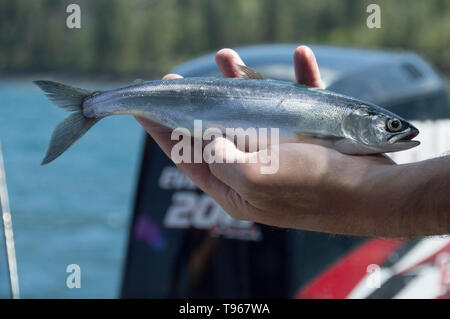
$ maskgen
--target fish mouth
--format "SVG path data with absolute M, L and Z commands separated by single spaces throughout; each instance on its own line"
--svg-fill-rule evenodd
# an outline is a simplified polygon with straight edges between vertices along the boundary
M 417 128 L 413 127 L 409 127 L 408 129 L 401 133 L 395 135 L 389 138 L 388 141 L 389 144 L 413 144 L 418 145 L 421 143 L 418 141 L 411 140 L 419 134 L 419 130 Z

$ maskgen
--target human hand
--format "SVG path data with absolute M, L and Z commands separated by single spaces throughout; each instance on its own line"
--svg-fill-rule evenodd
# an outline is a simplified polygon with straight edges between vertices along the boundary
M 251 157 L 258 158 L 258 152 L 246 153 L 241 151 L 231 142 L 222 138 L 217 138 L 211 143 L 216 154 L 223 154 L 227 157 L 246 159 L 247 163 L 217 163 L 207 164 L 181 163 L 176 165 L 205 192 L 211 196 L 233 217 L 275 226 L 336 233 L 363 235 L 378 235 L 391 234 L 397 225 L 393 223 L 386 225 L 384 216 L 388 219 L 397 208 L 392 206 L 388 210 L 370 195 L 378 186 L 378 181 L 389 172 L 394 173 L 395 164 L 384 156 L 350 156 L 322 146 L 299 143 L 279 144 L 279 170 L 274 174 L 263 175 L 260 171 L 261 164 L 250 161 Z M 294 51 L 294 66 L 297 83 L 323 88 L 318 66 L 313 53 L 308 47 L 300 46 Z M 237 53 L 229 49 L 221 49 L 216 56 L 216 62 L 224 77 L 241 77 L 241 72 L 235 65 L 245 65 Z M 155 124 L 145 118 L 135 117 L 169 157 L 172 148 L 178 141 L 171 141 L 171 133 L 155 129 Z M 163 79 L 182 78 L 176 74 L 167 74 Z M 387 184 L 386 191 L 391 188 Z

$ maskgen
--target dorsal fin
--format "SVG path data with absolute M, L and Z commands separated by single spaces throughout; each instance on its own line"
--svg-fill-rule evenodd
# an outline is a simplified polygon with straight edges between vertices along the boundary
M 236 65 L 241 72 L 243 76 L 243 78 L 256 79 L 264 79 L 265 77 L 263 75 L 256 71 L 246 66 L 238 64 L 236 64 Z
M 136 79 L 132 82 L 133 85 L 140 84 L 144 82 L 144 80 L 140 78 Z

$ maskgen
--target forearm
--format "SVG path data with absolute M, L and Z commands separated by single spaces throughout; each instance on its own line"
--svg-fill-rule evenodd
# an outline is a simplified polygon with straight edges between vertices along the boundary
M 361 202 L 361 206 L 366 206 L 368 210 L 364 214 L 369 224 L 367 230 L 377 236 L 394 237 L 405 237 L 435 235 L 450 234 L 450 157 L 444 157 L 410 164 L 379 167 L 371 174 L 366 175 L 365 186 L 361 185 L 360 190 L 365 193 L 367 203 Z

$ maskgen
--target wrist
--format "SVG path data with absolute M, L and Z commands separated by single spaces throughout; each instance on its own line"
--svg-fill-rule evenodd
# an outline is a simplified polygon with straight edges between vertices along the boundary
M 382 163 L 366 163 L 354 171 L 353 192 L 353 200 L 356 205 L 350 204 L 349 215 L 358 217 L 355 222 L 359 235 L 383 237 L 404 237 L 408 225 L 405 224 L 404 215 L 404 211 L 407 200 L 407 196 L 404 191 L 406 184 L 405 174 L 406 166 L 402 165 L 395 165 L 384 162 Z
M 392 232 L 398 229 L 400 221 L 401 202 L 396 199 L 401 188 L 397 176 L 401 175 L 402 168 L 383 157 L 373 156 L 351 156 L 341 154 L 332 161 L 333 166 L 328 168 L 327 172 L 333 172 L 333 174 L 325 174 L 325 178 L 321 183 L 321 189 L 328 189 L 326 193 L 330 204 L 329 209 L 323 210 L 319 218 L 321 225 L 325 225 L 323 220 L 327 221 L 325 231 L 335 233 L 365 236 L 391 236 Z

